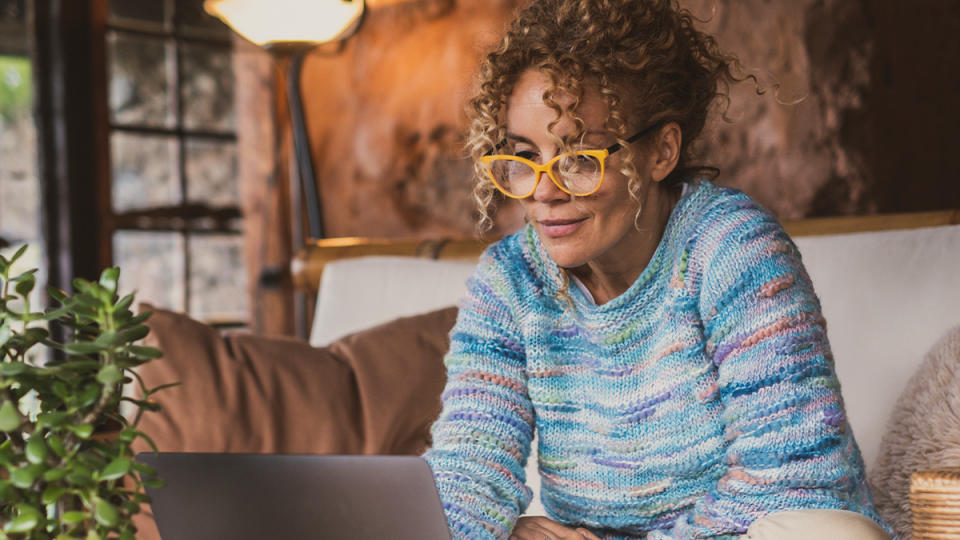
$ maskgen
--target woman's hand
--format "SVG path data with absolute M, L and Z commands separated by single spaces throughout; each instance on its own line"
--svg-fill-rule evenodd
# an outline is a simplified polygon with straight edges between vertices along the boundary
M 572 529 L 542 516 L 526 516 L 519 519 L 510 536 L 510 540 L 602 540 L 584 528 Z

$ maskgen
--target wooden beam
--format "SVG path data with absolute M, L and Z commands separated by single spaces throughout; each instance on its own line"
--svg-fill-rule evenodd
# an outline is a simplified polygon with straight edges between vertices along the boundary
M 811 236 L 831 234 L 845 234 L 902 229 L 909 229 L 960 224 L 960 210 L 947 210 L 925 212 L 834 217 L 814 218 L 785 222 L 784 227 L 791 236 Z
M 475 260 L 489 244 L 498 239 L 460 239 L 438 240 L 343 237 L 309 241 L 294 257 L 291 263 L 291 272 L 294 284 L 300 290 L 315 294 L 325 265 L 335 260 L 368 256 L 403 256 L 450 260 Z M 816 218 L 784 222 L 784 228 L 793 237 L 835 234 L 846 234 L 955 225 L 960 225 L 960 210 L 881 215 Z

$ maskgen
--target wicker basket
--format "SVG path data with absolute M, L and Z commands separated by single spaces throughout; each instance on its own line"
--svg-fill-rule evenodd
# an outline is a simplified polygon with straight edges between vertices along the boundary
M 953 539 L 960 540 L 960 468 L 916 472 L 911 477 L 910 498 L 913 538 L 917 540 L 944 540 Z

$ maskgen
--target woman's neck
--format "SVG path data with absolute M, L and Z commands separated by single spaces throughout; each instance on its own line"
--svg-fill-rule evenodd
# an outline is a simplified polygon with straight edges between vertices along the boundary
M 640 216 L 638 228 L 625 235 L 617 245 L 606 254 L 580 267 L 569 270 L 584 284 L 597 305 L 601 305 L 621 295 L 631 287 L 651 261 L 662 239 L 669 218 L 674 207 L 680 199 L 681 190 L 657 185 L 647 193 L 646 206 Z

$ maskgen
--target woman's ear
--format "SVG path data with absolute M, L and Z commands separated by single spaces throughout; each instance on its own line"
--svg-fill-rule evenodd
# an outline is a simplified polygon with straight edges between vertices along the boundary
M 669 122 L 660 129 L 656 136 L 649 163 L 651 179 L 656 182 L 660 182 L 672 172 L 678 163 L 680 150 L 682 142 L 682 134 L 679 125 L 675 122 Z

